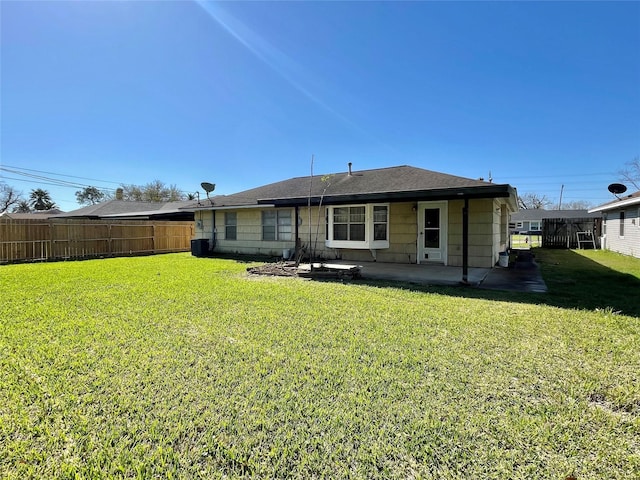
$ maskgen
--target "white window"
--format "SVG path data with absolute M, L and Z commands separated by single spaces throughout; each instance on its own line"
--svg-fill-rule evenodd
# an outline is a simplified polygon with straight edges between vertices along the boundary
M 225 212 L 225 240 L 237 240 L 237 212 Z
M 530 228 L 529 230 L 533 231 L 537 231 L 541 230 L 541 222 L 539 221 L 531 221 L 530 224 Z
M 523 228 L 523 223 L 522 221 L 518 221 L 517 223 L 516 221 L 516 228 Z
M 285 210 L 268 210 L 262 211 L 262 239 L 268 241 L 273 241 L 277 240 L 282 241 L 290 241 L 292 237 L 292 217 L 290 208 Z
M 333 248 L 376 249 L 389 247 L 389 204 L 369 204 L 367 205 L 356 205 L 334 206 L 327 208 L 327 219 L 326 246 Z
M 619 237 L 623 238 L 625 235 L 625 211 L 621 211 L 620 213 L 619 220 L 620 221 L 619 228 Z

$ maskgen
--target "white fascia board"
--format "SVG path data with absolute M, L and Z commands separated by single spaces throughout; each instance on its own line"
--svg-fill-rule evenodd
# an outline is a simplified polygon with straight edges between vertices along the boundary
M 228 210 L 251 209 L 258 209 L 269 208 L 273 208 L 276 206 L 273 204 L 259 204 L 257 205 L 249 205 L 227 206 L 222 206 L 218 207 L 214 205 L 212 206 L 203 207 L 195 209 L 194 211 L 199 211 L 222 210 Z
M 623 207 L 635 205 L 640 203 L 640 197 L 634 197 L 632 198 L 624 199 L 612 204 L 608 204 L 596 207 L 588 210 L 589 213 L 593 213 L 617 209 Z

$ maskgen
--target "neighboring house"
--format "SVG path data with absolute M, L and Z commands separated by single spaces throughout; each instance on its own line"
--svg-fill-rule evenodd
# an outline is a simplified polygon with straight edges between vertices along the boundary
M 530 233 L 541 234 L 543 227 L 543 221 L 547 219 L 567 219 L 574 220 L 598 218 L 602 216 L 597 213 L 590 213 L 586 210 L 556 210 L 534 209 L 523 209 L 511 214 L 510 225 L 511 233 L 530 234 Z
M 147 202 L 119 200 L 115 199 L 88 206 L 54 216 L 57 218 L 74 218 L 97 219 L 132 220 L 162 220 L 193 221 L 194 217 L 193 212 L 188 212 L 180 208 L 194 203 L 191 201 L 161 202 Z
M 45 220 L 59 215 L 65 213 L 60 210 L 56 208 L 53 209 L 36 211 L 25 213 L 11 213 L 7 211 L 0 213 L 0 217 L 9 218 L 15 220 Z
M 507 249 L 509 215 L 517 209 L 516 191 L 512 186 L 464 178 L 408 166 L 358 171 L 352 171 L 349 163 L 349 171 L 330 175 L 293 178 L 230 195 L 216 196 L 193 204 L 186 209 L 195 212 L 196 238 L 209 240 L 210 248 L 223 253 L 282 255 L 287 250 L 293 252 L 303 248 L 315 258 L 404 263 L 434 263 L 454 266 L 491 267 L 498 263 L 499 253 Z
M 603 217 L 603 225 L 601 241 L 601 248 L 640 258 L 640 190 L 630 195 L 625 196 L 608 203 L 596 207 L 589 210 L 589 212 L 601 213 Z

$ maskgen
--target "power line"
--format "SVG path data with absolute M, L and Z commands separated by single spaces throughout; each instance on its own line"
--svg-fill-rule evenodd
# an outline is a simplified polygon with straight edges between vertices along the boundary
M 69 181 L 62 179 L 49 177 L 42 175 L 36 175 L 36 173 L 41 174 L 54 175 L 59 177 L 63 177 L 93 181 L 101 183 L 108 183 L 118 185 L 128 185 L 124 182 L 119 182 L 107 181 L 84 177 L 63 174 L 19 167 L 5 165 L 0 167 L 0 172 L 3 171 L 29 178 L 28 180 L 12 177 L 2 176 L 0 173 L 0 178 L 4 178 L 24 182 L 36 182 L 39 184 L 78 189 L 90 187 L 95 187 L 101 190 L 111 192 L 116 192 L 117 188 L 92 185 Z M 177 189 L 178 192 L 185 195 L 191 194 L 194 192 Z
M 87 180 L 94 181 L 102 183 L 110 183 L 118 185 L 122 184 L 124 182 L 116 182 L 96 179 L 84 177 L 69 175 L 52 172 L 38 170 L 19 167 L 8 165 L 3 165 L 6 167 L 27 172 L 32 172 L 70 178 L 75 178 L 83 180 Z M 3 166 L 0 166 L 0 169 L 4 169 Z

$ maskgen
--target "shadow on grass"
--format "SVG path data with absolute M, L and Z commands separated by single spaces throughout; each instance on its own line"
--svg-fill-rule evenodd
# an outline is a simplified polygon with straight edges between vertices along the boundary
M 640 318 L 640 260 L 607 252 L 597 252 L 604 255 L 604 260 L 615 259 L 621 264 L 634 264 L 638 267 L 628 269 L 635 274 L 626 273 L 609 267 L 575 251 L 567 250 L 533 249 L 534 255 L 548 289 L 548 293 L 530 293 L 496 290 L 486 290 L 473 287 L 455 286 L 438 286 L 379 280 L 357 280 L 350 283 L 383 287 L 403 288 L 413 291 L 421 291 L 457 297 L 485 299 L 520 303 L 543 304 L 556 307 L 592 310 L 608 310 Z
M 597 251 L 594 255 L 600 255 L 605 263 L 611 263 L 615 268 L 609 267 L 575 251 L 536 248 L 531 250 L 534 255 L 548 289 L 548 293 L 530 293 L 482 289 L 473 287 L 424 285 L 414 283 L 385 280 L 364 279 L 352 280 L 324 278 L 313 281 L 346 283 L 358 285 L 367 285 L 382 288 L 399 288 L 408 290 L 442 294 L 453 297 L 473 298 L 520 303 L 543 304 L 556 307 L 591 310 L 608 310 L 640 318 L 640 260 L 608 252 Z M 224 255 L 218 254 L 213 257 L 233 260 L 241 263 L 274 262 L 274 257 L 255 255 Z M 616 268 L 633 272 L 633 274 L 626 273 Z

